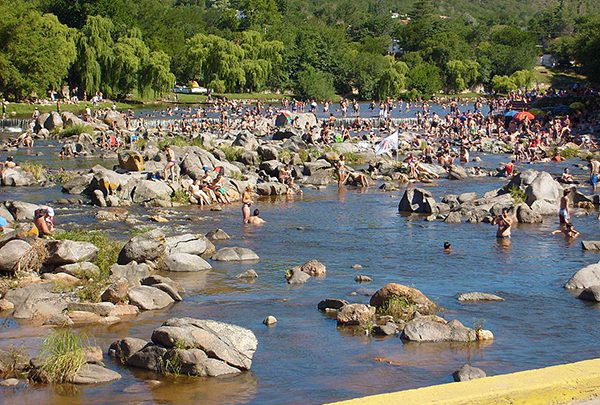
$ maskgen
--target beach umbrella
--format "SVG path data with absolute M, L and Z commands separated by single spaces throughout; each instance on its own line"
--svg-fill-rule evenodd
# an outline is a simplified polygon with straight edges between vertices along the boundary
M 530 112 L 525 111 L 521 111 L 514 116 L 515 119 L 521 121 L 525 119 L 526 118 L 530 120 L 531 120 L 535 119 L 535 115 Z
M 510 111 L 506 111 L 504 114 L 505 117 L 513 117 L 518 114 L 518 112 L 513 110 L 508 110 Z
M 292 120 L 291 112 L 288 110 L 284 110 L 280 111 L 275 120 L 275 126 L 280 127 L 286 126 L 291 124 Z

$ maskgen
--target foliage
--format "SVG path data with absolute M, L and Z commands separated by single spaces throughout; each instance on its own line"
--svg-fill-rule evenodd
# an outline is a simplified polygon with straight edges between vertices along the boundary
M 417 91 L 420 96 L 428 98 L 437 93 L 442 89 L 442 84 L 440 70 L 435 65 L 425 62 L 413 67 L 408 74 L 408 87 Z
M 90 134 L 94 133 L 93 129 L 90 125 L 84 124 L 76 124 L 63 129 L 59 132 L 58 137 L 63 138 L 80 135 L 84 133 Z
M 580 152 L 581 151 L 577 148 L 568 147 L 561 150 L 560 151 L 560 156 L 566 159 L 570 159 L 578 156 Z
M 190 200 L 190 198 L 186 190 L 182 188 L 178 188 L 175 192 L 171 198 L 171 201 L 176 203 L 183 204 L 188 204 Z
M 110 267 L 117 262 L 119 253 L 123 246 L 123 243 L 110 237 L 106 232 L 98 231 L 94 230 L 90 231 L 84 230 L 72 230 L 68 231 L 58 231 L 54 236 L 55 239 L 60 240 L 69 240 L 93 243 L 99 250 L 94 262 L 100 269 L 101 273 L 108 277 Z
M 396 296 L 392 296 L 384 302 L 382 306 L 378 307 L 377 312 L 380 315 L 387 315 L 391 316 L 396 320 L 402 320 L 406 321 L 412 319 L 417 311 L 417 307 L 416 304 L 406 297 Z
M 333 86 L 333 78 L 330 74 L 317 70 L 310 66 L 304 69 L 303 71 L 298 74 L 298 83 L 296 93 L 302 97 L 320 100 L 329 100 L 334 98 L 335 94 L 335 90 Z
M 50 381 L 54 383 L 63 383 L 72 381 L 74 376 L 85 363 L 85 358 L 82 343 L 82 338 L 68 329 L 58 329 L 49 334 L 44 341 L 41 348 L 42 367 L 42 371 L 46 373 Z
M 233 146 L 220 145 L 218 149 L 221 150 L 224 154 L 227 160 L 231 162 L 236 161 L 240 159 L 244 152 L 244 148 Z
M 60 184 L 65 184 L 77 177 L 78 177 L 78 173 L 74 171 L 70 171 L 62 170 L 61 171 L 49 174 L 48 177 L 52 182 Z
M 516 185 L 513 185 L 508 188 L 508 192 L 510 193 L 515 205 L 517 205 L 525 202 L 526 198 L 526 194 L 525 193 L 521 188 Z
M 33 175 L 34 179 L 38 181 L 42 180 L 45 176 L 44 175 L 46 171 L 46 170 L 40 163 L 31 161 L 26 161 L 22 163 L 21 162 L 20 166 L 24 171 L 29 173 Z

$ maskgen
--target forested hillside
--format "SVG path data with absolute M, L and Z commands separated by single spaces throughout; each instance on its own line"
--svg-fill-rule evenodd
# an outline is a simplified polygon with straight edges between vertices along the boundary
M 193 80 L 217 92 L 270 91 L 291 91 L 302 97 L 330 98 L 334 95 L 355 92 L 362 98 L 429 96 L 441 90 L 459 92 L 479 84 L 501 91 L 531 85 L 533 77 L 531 70 L 542 51 L 554 52 L 564 66 L 575 60 L 592 79 L 598 79 L 600 40 L 600 2 L 593 0 L 416 0 L 349 1 L 333 0 L 4 0 L 0 5 L 0 89 L 7 98 L 19 99 L 67 84 L 88 95 L 100 90 L 109 96 L 122 97 L 135 91 L 142 95 L 159 94 L 169 90 L 175 82 L 187 83 Z

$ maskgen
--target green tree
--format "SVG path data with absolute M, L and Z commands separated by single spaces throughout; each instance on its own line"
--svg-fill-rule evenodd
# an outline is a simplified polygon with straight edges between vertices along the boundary
M 335 92 L 331 75 L 317 70 L 310 66 L 308 66 L 298 74 L 298 79 L 296 91 L 298 95 L 305 98 L 321 100 L 330 100 L 335 96 Z
M 73 30 L 60 23 L 55 15 L 45 14 L 23 8 L 23 3 L 9 0 L 0 5 L 0 89 L 7 97 L 11 96 L 15 99 L 20 99 L 33 93 L 39 96 L 45 96 L 46 91 L 51 88 L 56 89 L 60 88 L 76 55 Z
M 408 73 L 409 69 L 405 62 L 395 60 L 394 56 L 386 56 L 387 65 L 381 75 L 378 82 L 378 95 L 380 100 L 389 97 L 399 97 L 406 85 L 406 74 Z
M 521 70 L 530 70 L 534 65 L 537 52 L 534 40 L 532 35 L 517 28 L 508 26 L 497 26 L 492 28 L 490 37 L 488 42 L 480 44 L 479 51 L 481 57 L 489 60 L 489 64 L 491 71 L 491 75 L 510 75 L 516 71 Z
M 425 62 L 411 68 L 408 74 L 408 89 L 415 90 L 422 96 L 428 98 L 439 92 L 442 88 L 441 72 L 435 65 Z
M 449 90 L 456 92 L 460 92 L 475 84 L 479 77 L 479 65 L 476 61 L 470 60 L 460 61 L 462 60 L 450 60 L 446 66 L 446 85 Z
M 517 90 L 517 87 L 512 78 L 508 76 L 504 75 L 497 75 L 492 78 L 491 84 L 492 82 L 492 87 L 494 91 L 505 94 L 511 91 Z
M 139 86 L 142 90 L 142 94 L 146 94 L 149 88 L 153 91 L 155 95 L 164 93 L 172 89 L 175 83 L 175 75 L 170 70 L 170 57 L 165 52 L 159 51 L 152 51 L 145 62 L 140 73 L 141 75 L 140 79 L 141 85 Z
M 589 79 L 596 83 L 600 83 L 600 15 L 585 21 L 581 24 L 575 37 L 575 58 L 581 65 L 583 72 L 587 74 Z
M 114 49 L 114 57 L 112 65 L 110 82 L 112 86 L 109 88 L 110 94 L 121 96 L 125 96 L 136 89 L 141 93 L 145 93 L 145 83 L 142 79 L 142 72 L 149 59 L 149 50 L 142 40 L 140 32 L 134 29 L 129 35 L 119 38 L 115 44 Z

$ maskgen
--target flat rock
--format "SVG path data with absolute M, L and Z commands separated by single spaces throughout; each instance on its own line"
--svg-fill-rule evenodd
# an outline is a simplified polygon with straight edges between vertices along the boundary
M 84 276 L 92 276 L 97 275 L 101 272 L 98 266 L 90 262 L 81 262 L 75 263 L 62 265 L 54 269 L 54 273 L 58 273 L 60 272 L 64 273 L 80 278 Z
M 139 286 L 130 288 L 128 293 L 129 301 L 132 304 L 143 310 L 152 310 L 161 309 L 169 305 L 174 302 L 170 295 L 159 289 L 149 286 Z
M 53 316 L 61 313 L 68 305 L 69 299 L 63 295 L 51 292 L 53 286 L 52 282 L 42 284 L 34 284 L 8 291 L 4 298 L 13 303 L 16 308 L 12 316 L 16 319 L 38 319 L 45 320 Z
M 91 303 L 74 302 L 67 305 L 67 310 L 72 311 L 85 311 L 90 312 L 103 317 L 110 315 L 112 310 L 116 307 L 114 304 L 109 302 Z
M 176 236 L 168 237 L 166 239 L 166 251 L 168 254 L 179 253 L 183 253 L 200 256 L 207 251 L 209 241 L 203 236 L 199 236 L 191 234 L 185 234 Z
M 200 257 L 192 254 L 184 253 L 172 253 L 164 258 L 164 268 L 166 271 L 177 272 L 193 272 L 205 270 L 209 270 L 213 267 L 210 264 Z
M 139 264 L 134 261 L 126 265 L 122 265 L 116 264 L 110 267 L 110 272 L 111 276 L 113 276 L 126 279 L 130 286 L 136 286 L 140 284 L 141 279 L 150 276 L 150 270 L 149 266 L 144 263 Z
M 30 244 L 24 241 L 16 239 L 10 241 L 0 248 L 0 271 L 5 272 L 12 272 L 16 271 L 17 265 L 20 259 L 24 256 L 29 252 L 31 248 Z
M 462 293 L 457 296 L 458 301 L 504 301 L 504 298 L 498 296 L 493 294 L 478 292 L 465 292 L 467 293 Z
M 406 340 L 421 342 L 472 342 L 478 339 L 475 330 L 463 326 L 460 322 L 456 321 L 447 322 L 438 317 L 434 318 L 423 316 L 425 317 L 418 317 L 406 323 L 402 336 Z
M 600 251 L 600 241 L 582 241 L 582 246 L 583 250 Z
M 66 313 L 75 325 L 82 324 L 88 324 L 101 323 L 102 317 L 94 313 L 86 311 L 70 311 Z
M 104 383 L 120 379 L 121 375 L 118 373 L 96 364 L 84 364 L 75 375 L 73 378 L 72 383 L 77 384 L 93 384 Z
M 99 250 L 96 246 L 91 243 L 85 242 L 80 242 L 68 240 L 62 240 L 58 241 L 47 241 L 46 246 L 49 255 L 46 261 L 47 264 L 58 266 L 67 264 L 90 261 L 94 260 Z
M 153 284 L 152 287 L 156 288 L 168 294 L 173 300 L 178 302 L 183 300 L 182 299 L 182 298 L 178 291 L 172 286 L 170 284 L 162 283 L 156 283 L 158 284 Z
M 259 256 L 251 250 L 246 248 L 234 247 L 226 247 L 218 250 L 211 258 L 216 261 L 224 261 L 228 262 L 235 261 L 254 261 L 259 260 Z

